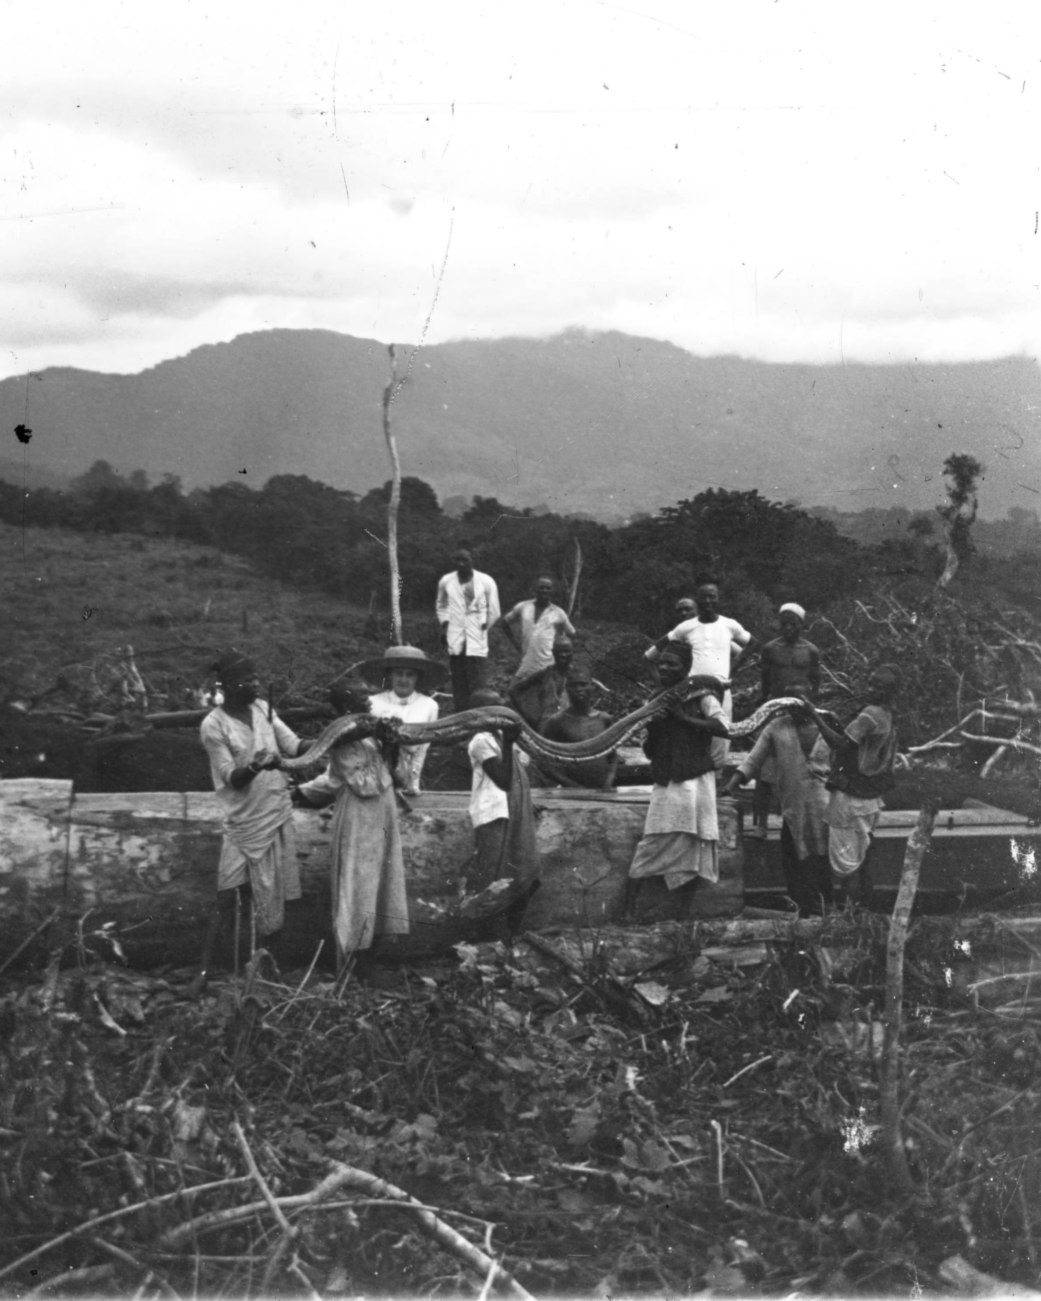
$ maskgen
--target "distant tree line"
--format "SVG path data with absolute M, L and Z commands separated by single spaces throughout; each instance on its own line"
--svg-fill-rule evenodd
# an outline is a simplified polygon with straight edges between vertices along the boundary
M 654 636 L 671 623 L 676 597 L 692 593 L 700 578 L 713 575 L 725 588 L 726 611 L 754 629 L 770 629 L 778 603 L 794 599 L 810 609 L 825 610 L 880 583 L 926 590 L 944 569 L 943 549 L 927 518 L 910 517 L 899 531 L 883 530 L 883 541 L 859 541 L 840 532 L 833 517 L 768 500 L 756 491 L 710 490 L 614 529 L 594 521 L 512 507 L 492 497 L 476 496 L 459 519 L 446 515 L 431 485 L 408 475 L 402 481 L 398 536 L 403 608 L 427 609 L 454 548 L 465 543 L 473 550 L 478 567 L 495 575 L 505 602 L 526 596 L 538 574 L 554 575 L 565 595 L 579 566 L 576 615 L 629 623 Z M 386 533 L 389 482 L 360 496 L 299 475 L 275 475 L 259 490 L 234 482 L 186 493 L 176 475 L 152 485 L 143 470 L 123 477 L 100 460 L 65 491 L 23 489 L 0 481 L 0 518 L 7 523 L 178 538 L 244 556 L 264 574 L 383 612 L 388 604 Z M 1004 564 L 982 556 L 968 569 L 973 581 L 1028 605 L 1035 600 L 1030 567 Z

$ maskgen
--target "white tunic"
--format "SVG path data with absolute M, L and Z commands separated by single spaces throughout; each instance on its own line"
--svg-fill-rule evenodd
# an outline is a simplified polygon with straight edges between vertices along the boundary
M 391 689 L 377 694 L 371 698 L 371 712 L 378 717 L 395 717 L 408 724 L 422 724 L 436 721 L 439 715 L 439 707 L 433 698 L 417 691 L 403 698 Z M 420 791 L 420 778 L 429 745 L 402 747 L 396 776 L 406 790 L 416 793 Z
M 575 630 L 567 614 L 562 608 L 551 602 L 543 609 L 537 612 L 534 598 L 518 603 L 504 618 L 503 622 L 517 628 L 520 636 L 522 657 L 514 676 L 514 681 L 525 678 L 553 664 L 553 646 L 558 632 L 574 636 Z
M 484 763 L 488 758 L 497 759 L 502 756 L 502 748 L 495 736 L 488 732 L 477 732 L 471 739 L 468 746 L 468 753 L 472 768 L 472 785 L 469 811 L 472 824 L 475 828 L 498 819 L 509 819 L 508 793 L 500 788 L 484 769 Z M 528 756 L 514 748 L 513 763 L 528 764 Z
M 686 642 L 692 650 L 691 676 L 706 673 L 727 682 L 731 675 L 732 644 L 742 647 L 749 643 L 751 636 L 736 620 L 722 616 L 710 622 L 704 622 L 699 618 L 685 620 L 672 629 L 668 635 L 669 640 Z
M 447 624 L 448 651 L 450 655 L 467 655 L 473 657 L 488 657 L 488 630 L 501 617 L 497 585 L 490 576 L 475 570 L 468 582 L 462 584 L 455 570 L 446 574 L 439 581 L 435 610 L 439 624 Z

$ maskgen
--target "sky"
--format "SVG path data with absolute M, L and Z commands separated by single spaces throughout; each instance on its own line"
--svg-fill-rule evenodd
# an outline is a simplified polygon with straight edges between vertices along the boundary
M 574 326 L 664 338 L 695 353 L 814 363 L 974 360 L 1041 352 L 1039 115 L 1041 8 L 1036 4 L 917 0 L 863 6 L 783 0 L 490 1 L 402 0 L 392 5 L 296 0 L 291 4 L 10 0 L 3 5 L 5 74 L 0 85 L 0 378 L 60 365 L 127 373 L 252 330 L 317 327 L 399 343 L 551 334 Z

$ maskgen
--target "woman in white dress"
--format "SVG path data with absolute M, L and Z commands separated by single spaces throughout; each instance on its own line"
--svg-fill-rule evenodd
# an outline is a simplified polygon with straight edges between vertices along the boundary
M 371 710 L 376 716 L 396 718 L 407 724 L 428 724 L 439 718 L 439 705 L 428 692 L 435 677 L 445 672 L 442 666 L 428 659 L 419 648 L 407 645 L 389 647 L 380 660 L 367 662 L 359 668 L 363 674 L 381 675 L 387 688 L 372 697 Z M 405 795 L 416 796 L 421 793 L 420 778 L 430 745 L 402 746 L 395 776 Z
M 370 948 L 376 936 L 408 933 L 409 925 L 404 866 L 393 778 L 396 757 L 392 726 L 371 714 L 371 733 L 333 748 L 325 774 L 297 788 L 308 803 L 325 804 L 332 796 L 336 801 L 331 830 L 332 923 L 340 967 L 350 958 Z M 341 714 L 370 714 L 370 698 L 368 684 L 353 677 L 332 687 L 330 699 Z

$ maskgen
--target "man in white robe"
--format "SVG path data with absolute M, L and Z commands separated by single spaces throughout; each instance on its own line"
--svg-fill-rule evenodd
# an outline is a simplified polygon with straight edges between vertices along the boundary
M 443 647 L 448 653 L 455 709 L 460 712 L 468 708 L 471 694 L 486 685 L 488 652 L 488 631 L 501 617 L 497 584 L 490 576 L 474 569 L 471 552 L 459 548 L 452 557 L 455 570 L 444 575 L 439 581 L 435 609 Z
M 278 769 L 281 757 L 294 757 L 308 748 L 259 696 L 260 682 L 254 662 L 247 656 L 233 650 L 222 654 L 214 666 L 223 700 L 201 723 L 200 738 L 209 758 L 216 797 L 223 815 L 223 840 L 217 875 L 217 908 L 205 935 L 199 982 L 202 986 L 221 924 L 231 920 L 244 886 L 249 888 L 257 934 L 273 943 L 284 922 L 285 903 L 301 897 L 288 780 Z

